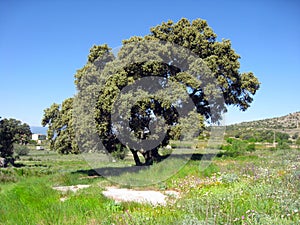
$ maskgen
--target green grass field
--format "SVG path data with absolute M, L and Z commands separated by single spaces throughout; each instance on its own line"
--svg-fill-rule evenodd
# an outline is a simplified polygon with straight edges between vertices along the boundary
M 17 163 L 17 167 L 0 168 L 0 224 L 128 224 L 270 224 L 300 224 L 300 150 L 260 150 L 234 158 L 226 157 L 214 158 L 210 161 L 204 158 L 194 156 L 204 154 L 203 150 L 198 150 L 191 160 L 182 162 L 183 158 L 174 158 L 145 169 L 134 172 L 132 159 L 128 156 L 125 161 L 98 163 L 97 167 L 102 174 L 106 174 L 107 177 L 98 176 L 82 155 L 59 155 L 53 152 L 31 150 L 28 156 L 22 156 Z M 103 196 L 102 191 L 108 186 L 117 186 L 131 188 L 159 190 L 177 190 L 182 196 L 174 202 L 170 202 L 167 206 L 153 206 L 145 204 L 133 203 L 117 203 Z M 51 188 L 54 186 L 71 185 L 90 184 L 89 188 L 81 190 L 75 193 L 71 192 L 62 193 Z M 63 197 L 68 198 L 63 202 L 59 200 Z M 105 173 L 112 170 L 113 173 Z

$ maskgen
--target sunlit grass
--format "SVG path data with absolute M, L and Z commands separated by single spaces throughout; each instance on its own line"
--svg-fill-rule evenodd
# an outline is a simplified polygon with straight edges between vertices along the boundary
M 132 160 L 98 163 L 97 167 L 105 177 L 99 176 L 80 155 L 72 155 L 62 156 L 52 152 L 45 152 L 33 151 L 27 156 L 23 156 L 19 162 L 19 167 L 0 169 L 0 224 L 189 224 L 300 224 L 300 150 L 280 150 L 276 151 L 262 150 L 242 155 L 235 158 L 228 157 L 214 158 L 208 161 L 199 160 L 203 150 L 196 149 L 198 156 L 188 160 L 184 158 L 177 157 L 141 170 L 137 170 Z M 106 186 L 116 185 L 121 187 L 163 190 L 175 190 L 179 192 L 181 197 L 175 203 L 171 203 L 166 206 L 153 206 L 145 204 L 131 203 L 117 203 L 104 197 L 101 192 Z M 78 184 L 90 184 L 89 188 L 81 190 L 75 193 L 71 192 L 62 193 L 52 189 L 53 186 L 77 185 Z M 192 151 L 191 147 L 185 151 Z M 66 201 L 61 201 L 62 197 Z

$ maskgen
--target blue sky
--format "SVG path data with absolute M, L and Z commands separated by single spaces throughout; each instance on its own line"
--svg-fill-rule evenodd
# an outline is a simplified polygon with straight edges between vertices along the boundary
M 119 47 L 122 40 L 135 35 L 145 35 L 149 33 L 149 28 L 159 24 L 170 19 L 176 21 L 183 17 L 192 20 L 198 18 L 206 19 L 217 35 L 219 40 L 223 38 L 232 40 L 232 46 L 241 57 L 241 72 L 252 71 L 258 77 L 262 84 L 251 107 L 247 112 L 241 112 L 234 108 L 230 108 L 225 118 L 228 123 L 233 123 L 283 115 L 300 110 L 299 92 L 300 76 L 299 68 L 300 64 L 300 4 L 297 0 L 267 1 L 217 1 L 188 0 L 180 1 L 81 1 L 77 0 L 69 1 L 34 1 L 0 0 L 0 105 L 0 117 L 15 118 L 32 125 L 40 125 L 44 109 L 48 107 L 54 102 L 60 103 L 66 98 L 75 95 L 74 78 L 75 71 L 85 64 L 90 47 L 94 44 L 101 44 L 106 43 L 111 47 Z

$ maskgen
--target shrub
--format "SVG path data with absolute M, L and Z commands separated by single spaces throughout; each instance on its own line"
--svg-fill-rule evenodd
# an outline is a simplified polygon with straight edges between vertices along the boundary
M 287 142 L 283 142 L 282 141 L 278 142 L 278 143 L 276 147 L 278 149 L 284 149 L 282 150 L 286 149 L 290 149 L 290 147 L 288 143 Z
M 228 138 L 227 141 L 228 144 L 227 145 L 223 145 L 221 146 L 221 150 L 225 150 L 225 153 L 221 154 L 224 155 L 234 157 L 236 157 L 242 154 L 247 151 L 251 152 L 255 151 L 255 144 L 253 143 L 248 144 L 248 142 L 241 140 L 230 138 Z
M 296 133 L 293 135 L 292 134 L 292 139 L 296 140 L 297 138 L 298 140 L 299 134 L 298 132 Z
M 255 144 L 253 143 L 249 144 L 248 145 L 246 148 L 247 151 L 252 152 L 256 150 L 255 148 Z
M 116 151 L 112 152 L 111 154 L 113 158 L 117 159 L 124 160 L 128 152 L 128 149 L 127 148 L 123 148 L 121 144 L 117 144 L 116 147 Z
M 17 182 L 17 179 L 14 173 L 10 170 L 0 170 L 0 183 L 16 182 Z
M 15 155 L 19 156 L 23 156 L 28 155 L 29 151 L 30 151 L 28 147 L 24 145 L 14 145 L 14 151 Z
M 227 173 L 221 175 L 221 180 L 223 183 L 227 183 L 227 184 L 236 182 L 240 179 L 239 178 L 236 174 L 232 173 L 233 174 L 225 174 Z
M 173 151 L 172 148 L 161 148 L 159 152 L 162 156 L 166 156 L 171 155 Z

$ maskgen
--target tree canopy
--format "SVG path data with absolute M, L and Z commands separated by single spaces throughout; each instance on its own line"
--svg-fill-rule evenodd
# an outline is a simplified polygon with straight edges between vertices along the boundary
M 186 19 L 181 19 L 176 23 L 169 21 L 150 29 L 150 34 L 143 37 L 133 37 L 123 41 L 123 46 L 115 57 L 108 45 L 92 46 L 86 65 L 75 74 L 75 82 L 78 92 L 75 103 L 75 118 L 81 125 L 75 128 L 82 138 L 90 129 L 94 129 L 105 148 L 109 152 L 128 149 L 132 152 L 137 165 L 141 165 L 137 152 L 141 153 L 144 157 L 147 165 L 162 159 L 158 152 L 159 148 L 167 145 L 171 139 L 181 139 L 189 133 L 192 128 L 201 133 L 205 121 L 212 123 L 219 121 L 229 105 L 237 106 L 242 110 L 246 110 L 253 100 L 253 96 L 259 88 L 259 82 L 252 72 L 240 73 L 239 55 L 232 49 L 230 40 L 217 41 L 217 36 L 209 26 L 205 20 L 197 19 L 191 22 Z M 43 125 L 49 124 L 51 138 L 56 142 L 63 143 L 67 137 L 65 130 L 71 129 L 66 121 L 62 122 L 62 110 L 55 104 L 45 111 Z M 68 138 L 68 148 L 78 147 L 73 146 Z M 135 146 L 129 140 L 137 140 Z M 62 148 L 66 148 L 66 145 L 58 145 Z M 148 147 L 142 144 L 147 142 Z M 222 99 L 218 98 L 220 93 Z
M 73 153 L 79 153 L 78 147 L 76 143 L 75 138 L 73 122 L 72 116 L 73 110 L 72 112 L 73 106 L 73 98 L 65 99 L 61 105 L 54 103 L 48 108 L 44 110 L 44 115 L 42 119 L 42 125 L 44 126 L 48 125 L 47 137 L 50 142 L 50 149 L 55 150 L 60 153 L 64 154 Z
M 31 131 L 29 125 L 18 120 L 14 119 L 5 119 L 7 118 L 1 119 L 1 116 L 0 119 L 0 157 L 5 158 L 9 158 L 13 156 L 14 150 L 13 143 L 17 142 L 20 144 L 27 144 L 31 137 Z

